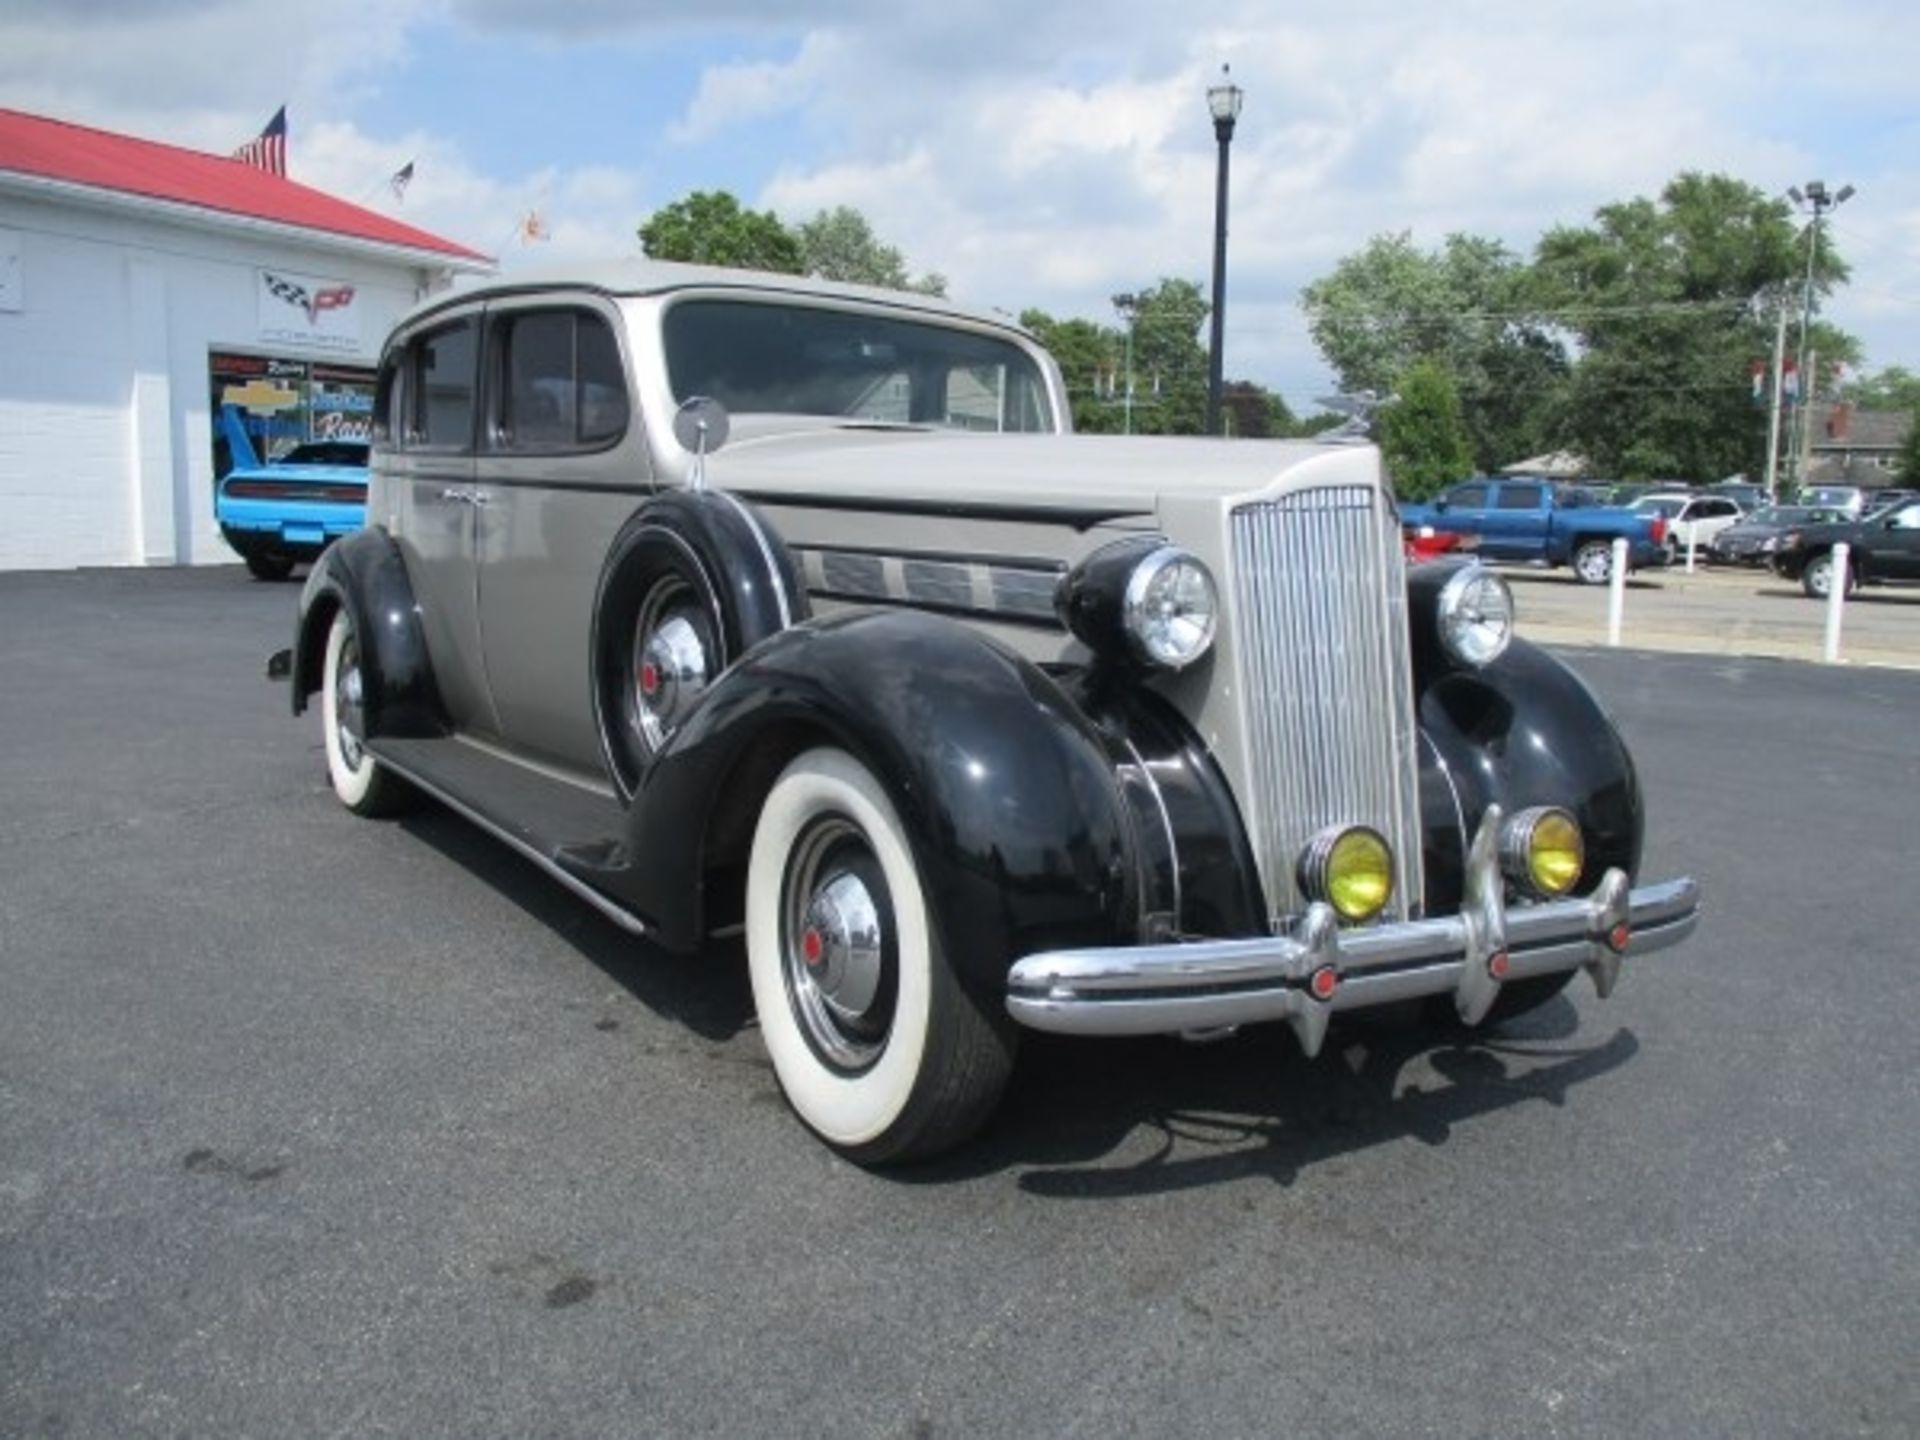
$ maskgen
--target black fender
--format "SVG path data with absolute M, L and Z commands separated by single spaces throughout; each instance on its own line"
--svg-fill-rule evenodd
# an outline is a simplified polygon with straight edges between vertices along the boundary
M 398 544 L 383 530 L 369 526 L 330 544 L 312 567 L 299 599 L 291 671 L 291 706 L 296 716 L 304 711 L 308 697 L 321 688 L 328 633 L 335 613 L 345 607 L 352 620 L 359 645 L 367 734 L 409 738 L 431 738 L 451 733 L 435 682 L 417 604 Z
M 1126 943 L 1138 935 L 1140 903 L 1130 820 L 1101 737 L 1059 683 L 1011 651 L 957 622 L 920 612 L 865 610 L 799 625 L 760 643 L 722 676 L 650 769 L 630 809 L 630 866 L 614 885 L 638 912 L 661 923 L 664 943 L 690 949 L 699 943 L 710 900 L 703 887 L 718 862 L 743 862 L 762 800 L 781 767 L 806 748 L 830 743 L 854 754 L 883 783 L 905 827 L 945 952 L 968 987 L 999 1004 L 1010 962 L 1044 949 Z
M 1619 867 L 1631 877 L 1638 873 L 1644 833 L 1642 799 L 1631 755 L 1603 706 L 1574 671 L 1538 647 L 1516 638 L 1500 658 L 1484 668 L 1416 667 L 1416 695 L 1421 751 L 1420 779 L 1427 914 L 1456 912 L 1462 895 L 1465 850 L 1488 805 L 1499 804 L 1507 815 L 1531 806 L 1554 805 L 1572 813 L 1585 838 L 1586 867 L 1574 891 L 1590 891 L 1608 868 Z
M 611 543 L 597 583 L 591 638 L 594 719 L 604 755 L 622 795 L 631 798 L 640 788 L 647 762 L 618 738 L 619 688 L 628 684 L 633 621 L 664 554 L 670 554 L 690 568 L 720 629 L 725 664 L 735 661 L 759 642 L 809 617 L 807 593 L 787 548 L 750 505 L 722 491 L 667 491 L 648 500 L 631 515 Z
M 1142 941 L 1162 941 L 1170 936 L 1229 937 L 1262 934 L 1268 928 L 1261 881 L 1239 807 L 1211 752 L 1186 720 L 1167 700 L 1143 684 L 1130 668 L 1097 667 L 1063 679 L 1061 683 L 1104 741 L 1121 793 L 1131 808 L 1143 918 Z

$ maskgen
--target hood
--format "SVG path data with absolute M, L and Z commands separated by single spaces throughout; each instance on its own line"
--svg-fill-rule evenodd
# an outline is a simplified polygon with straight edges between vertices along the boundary
M 762 429 L 749 416 L 735 427 L 735 440 L 707 460 L 709 481 L 728 490 L 765 495 L 830 493 L 841 498 L 973 503 L 1011 508 L 1101 507 L 1117 514 L 1152 514 L 1166 500 L 1237 499 L 1324 484 L 1381 484 L 1377 450 L 1370 446 L 1307 441 L 1231 440 L 1192 437 L 973 433 L 835 422 L 797 430 L 787 421 L 776 434 Z

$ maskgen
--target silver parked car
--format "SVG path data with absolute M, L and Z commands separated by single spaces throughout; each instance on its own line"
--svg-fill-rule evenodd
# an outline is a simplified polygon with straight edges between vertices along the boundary
M 1637 883 L 1644 813 L 1627 749 L 1584 685 L 1558 662 L 1515 637 L 1507 585 L 1472 562 L 1406 566 L 1395 504 L 1369 444 L 1072 436 L 1058 367 L 1006 319 L 924 296 L 639 261 L 549 278 L 520 277 L 427 301 L 389 339 L 380 372 L 367 529 L 327 550 L 303 591 L 289 671 L 296 713 L 316 698 L 332 789 L 355 812 L 378 815 L 423 791 L 489 830 L 616 922 L 668 949 L 725 958 L 743 942 L 764 1043 L 793 1110 L 830 1145 L 866 1164 L 931 1154 L 970 1135 L 997 1104 L 1024 1028 L 1088 1035 L 1204 1034 L 1280 1020 L 1315 1054 L 1334 1015 L 1427 997 L 1470 1025 L 1543 1005 L 1583 969 L 1605 995 L 1627 959 L 1678 942 L 1696 923 L 1693 882 Z

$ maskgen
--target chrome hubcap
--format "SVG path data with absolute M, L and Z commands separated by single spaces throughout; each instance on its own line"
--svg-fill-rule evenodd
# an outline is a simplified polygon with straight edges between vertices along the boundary
M 364 703 L 362 674 L 358 664 L 357 645 L 350 637 L 343 646 L 335 675 L 335 709 L 334 720 L 338 745 L 342 760 L 348 769 L 358 769 L 363 753 L 361 735 L 364 729 Z
M 890 901 L 878 862 L 857 828 L 845 819 L 834 817 L 818 822 L 800 837 L 789 861 L 783 896 L 782 933 L 783 968 L 792 1007 L 810 1047 L 830 1066 L 850 1073 L 867 1068 L 880 1057 L 890 1030 L 897 988 L 897 965 L 892 934 Z
M 632 656 L 630 698 L 633 723 L 649 752 L 658 751 L 675 733 L 702 696 L 712 677 L 713 642 L 708 624 L 690 589 L 680 582 L 668 581 L 655 588 L 643 606 L 636 624 Z

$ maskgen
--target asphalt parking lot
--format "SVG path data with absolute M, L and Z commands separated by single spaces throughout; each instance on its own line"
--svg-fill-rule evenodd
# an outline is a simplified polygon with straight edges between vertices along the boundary
M 763 1056 L 736 956 L 680 963 L 651 954 L 494 843 L 433 808 L 397 824 L 356 821 L 330 799 L 312 726 L 293 722 L 262 661 L 286 640 L 294 592 L 228 571 L 0 575 L 0 1362 L 0 1435 L 1042 1434 L 1911 1435 L 1920 1427 L 1920 1069 L 1910 908 L 1920 674 L 1747 658 L 1567 649 L 1634 743 L 1651 813 L 1648 874 L 1697 874 L 1710 910 L 1693 942 L 1649 960 L 1604 1004 L 1585 985 L 1508 1030 L 1467 1041 L 1405 1031 L 1349 1033 L 1308 1064 L 1281 1027 L 1216 1045 L 1033 1043 L 995 1130 L 955 1159 L 876 1177 L 834 1159 L 787 1115 Z

